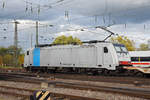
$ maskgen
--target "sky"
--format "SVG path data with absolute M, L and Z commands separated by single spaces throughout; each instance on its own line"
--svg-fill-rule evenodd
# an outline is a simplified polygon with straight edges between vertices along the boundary
M 150 8 L 150 0 L 1 0 L 0 3 L 0 46 L 8 46 L 13 45 L 14 31 L 14 20 L 21 22 L 18 25 L 18 35 L 19 39 L 18 42 L 19 46 L 25 50 L 35 45 L 35 21 L 39 21 L 39 44 L 51 43 L 57 36 L 62 35 L 68 35 L 66 36 L 72 35 L 79 38 L 83 41 L 88 40 L 102 40 L 110 34 L 100 29 L 95 29 L 94 26 L 106 26 L 104 27 L 110 26 L 108 29 L 114 32 L 119 35 L 126 36 L 135 42 L 135 44 L 137 47 L 142 43 L 147 43 L 148 40 L 150 40 L 150 12 L 149 14 Z M 85 31 L 81 31 L 82 28 Z

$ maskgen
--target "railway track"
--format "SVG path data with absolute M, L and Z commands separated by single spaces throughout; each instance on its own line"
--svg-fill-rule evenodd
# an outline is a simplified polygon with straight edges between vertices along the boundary
M 115 93 L 119 94 L 133 97 L 137 97 L 147 99 L 149 100 L 150 98 L 150 90 L 148 89 L 133 88 L 125 87 L 117 87 L 107 86 L 109 87 L 103 86 L 96 86 L 90 85 L 80 84 L 64 83 L 55 83 L 56 88 L 57 87 L 64 88 L 68 88 L 80 90 L 94 91 L 101 92 L 112 93 L 117 94 Z
M 29 100 L 30 98 L 30 94 L 31 96 L 34 91 L 32 90 L 20 88 L 11 87 L 7 86 L 0 86 L 0 94 L 7 95 L 8 96 L 12 96 L 20 99 L 21 100 Z
M 103 82 L 118 83 L 123 84 L 136 84 L 138 81 L 138 84 L 145 85 L 150 85 L 150 81 L 149 81 L 150 79 L 149 78 L 145 78 L 129 77 L 121 77 L 115 76 L 117 77 L 113 76 L 96 76 L 84 75 L 80 74 L 82 75 L 74 74 L 62 74 L 58 73 L 52 74 L 38 73 L 32 74 L 34 73 L 0 73 L 0 77 L 3 76 L 8 77 L 7 79 L 8 81 L 8 79 L 11 80 L 15 78 L 17 79 L 18 78 L 26 78 L 28 83 L 29 82 L 30 82 L 31 79 L 35 80 L 34 83 L 39 83 L 38 81 L 40 80 L 41 81 L 45 78 L 50 78 L 65 79 L 77 80 L 84 81 L 100 82 Z M 21 81 L 20 79 L 19 81 Z M 32 84 L 32 81 L 31 82 Z
M 146 99 L 150 99 L 150 90 L 142 88 L 136 88 L 122 87 L 118 87 L 112 86 L 114 87 L 108 86 L 100 86 L 88 84 L 86 84 L 82 83 L 84 84 L 79 83 L 81 84 L 67 82 L 51 81 L 46 80 L 48 79 L 43 78 L 33 77 L 37 75 L 32 75 L 28 74 L 30 75 L 20 73 L 20 74 L 5 73 L 5 74 L 0 73 L 1 78 L 2 77 L 6 80 L 11 81 L 31 83 L 35 84 L 39 84 L 44 81 L 49 83 L 49 85 L 53 85 L 56 88 L 65 88 L 78 90 L 95 91 L 99 92 L 114 93 L 112 94 L 116 93 L 119 94 L 133 97 L 137 97 Z M 58 94 L 56 95 L 63 95 L 63 97 L 69 97 L 68 95 L 66 96 L 64 95 L 66 94 Z M 75 98 L 80 98 L 82 97 L 72 96 L 74 95 L 71 96 L 72 98 L 75 97 L 73 98 L 77 97 Z M 88 100 L 93 100 L 91 99 L 85 99 Z M 56 94 L 56 93 L 53 93 L 55 96 Z M 131 82 L 128 82 L 125 84 L 129 83 Z M 141 81 L 143 80 L 141 79 L 140 79 Z M 147 81 L 149 80 L 147 79 L 146 79 Z M 110 78 L 109 76 L 108 79 Z M 119 79 L 118 81 L 120 81 Z M 32 90 L 31 92 L 33 92 Z M 79 100 L 81 99 L 77 99 Z M 81 100 L 83 100 L 82 98 Z M 113 77 L 112 78 L 113 80 Z
M 64 83 L 60 85 L 57 84 L 57 87 L 66 88 L 78 89 L 83 90 L 98 91 L 104 92 L 117 93 L 125 95 L 134 97 L 138 97 L 146 99 L 150 99 L 150 91 L 139 90 L 135 92 L 135 90 L 134 89 L 130 90 L 132 89 L 118 88 L 102 87 L 89 87 L 91 88 L 84 86 L 72 84 L 68 84 Z M 5 86 L 0 86 L 0 94 L 15 96 L 16 97 L 20 99 L 18 100 L 29 100 L 30 96 L 36 91 L 34 90 L 27 89 L 17 88 Z M 55 100 L 66 100 L 64 99 L 71 100 L 85 100 L 83 99 L 88 100 L 104 100 L 102 99 L 98 99 L 86 97 L 77 96 L 73 95 L 63 94 L 59 93 L 55 93 L 51 92 L 51 95 L 53 99 L 52 100 L 55 98 Z M 13 93 L 12 91 L 13 89 Z
M 19 98 L 19 100 L 29 100 L 31 95 L 33 95 L 34 92 L 38 90 L 25 89 L 21 88 L 10 87 L 6 86 L 0 86 L 0 94 L 6 95 L 9 96 L 7 95 L 13 96 Z M 65 94 L 59 93 L 55 93 L 51 92 L 51 98 L 54 98 L 51 100 L 67 100 L 65 99 L 70 100 L 101 100 L 99 99 L 91 98 L 78 96 Z

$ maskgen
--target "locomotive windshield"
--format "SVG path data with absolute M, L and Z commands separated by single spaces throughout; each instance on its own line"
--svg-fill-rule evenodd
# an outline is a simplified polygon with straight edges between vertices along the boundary
M 116 48 L 117 53 L 128 53 L 128 51 L 124 45 L 118 44 L 114 44 L 115 50 Z

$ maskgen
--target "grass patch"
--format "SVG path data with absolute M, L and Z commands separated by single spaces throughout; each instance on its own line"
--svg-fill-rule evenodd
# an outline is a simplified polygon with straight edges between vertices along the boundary
M 17 67 L 11 66 L 0 66 L 0 68 L 7 69 L 15 68 L 19 69 L 23 69 L 22 68 L 21 66 Z

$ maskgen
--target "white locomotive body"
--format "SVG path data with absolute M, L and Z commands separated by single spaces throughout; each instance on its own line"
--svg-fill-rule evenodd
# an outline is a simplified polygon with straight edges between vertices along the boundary
M 130 66 L 131 64 L 130 56 L 129 55 L 127 50 L 124 45 L 120 44 L 115 44 L 108 42 L 98 42 L 94 43 L 85 43 L 82 45 L 62 45 L 46 46 L 33 48 L 27 51 L 25 55 L 24 67 L 29 68 L 45 68 L 49 69 L 60 68 L 72 68 L 77 69 L 75 68 L 84 69 L 97 69 L 116 70 L 119 66 L 119 69 L 124 67 L 125 66 Z

